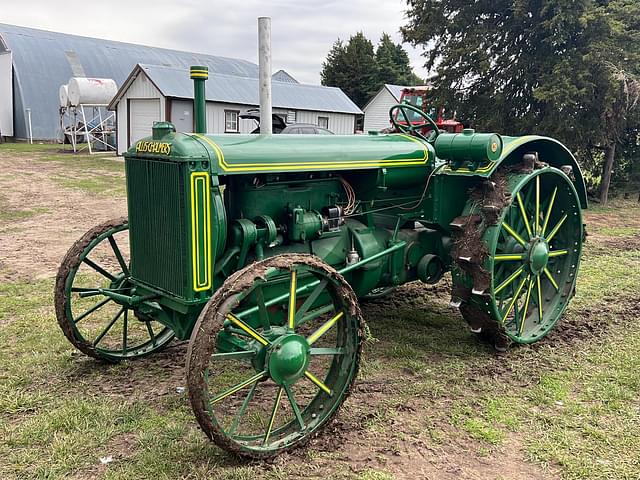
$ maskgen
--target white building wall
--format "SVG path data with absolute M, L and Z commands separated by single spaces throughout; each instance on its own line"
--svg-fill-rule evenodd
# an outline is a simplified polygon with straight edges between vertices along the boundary
M 13 86 L 12 63 L 12 52 L 0 53 L 0 135 L 6 137 L 14 137 L 13 112 Z
M 364 133 L 371 131 L 379 131 L 390 126 L 389 115 L 389 109 L 398 102 L 384 86 L 379 93 L 363 108 L 365 114 L 364 121 Z
M 129 99 L 160 99 L 160 121 L 165 121 L 165 98 L 149 79 L 144 75 L 140 74 L 132 83 L 127 90 L 118 103 L 116 111 L 117 131 L 117 151 L 120 156 L 129 149 L 128 138 L 129 127 L 128 123 L 129 113 L 127 109 Z

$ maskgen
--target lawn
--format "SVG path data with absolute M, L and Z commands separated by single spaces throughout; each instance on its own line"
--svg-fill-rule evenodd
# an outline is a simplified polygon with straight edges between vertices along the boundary
M 185 342 L 177 342 L 155 357 L 113 365 L 96 362 L 74 350 L 59 330 L 53 310 L 53 284 L 56 266 L 69 245 L 94 223 L 126 213 L 123 162 L 113 157 L 61 154 L 58 146 L 0 145 L 0 284 L 0 479 L 27 478 L 174 479 L 178 478 L 251 479 L 317 478 L 374 479 L 410 478 L 459 479 L 639 479 L 640 473 L 640 204 L 616 200 L 608 207 L 586 211 L 589 234 L 578 281 L 578 294 L 557 328 L 544 341 L 499 355 L 469 332 L 458 313 L 449 307 L 449 279 L 434 287 L 412 283 L 395 291 L 390 297 L 362 306 L 373 337 L 366 345 L 358 385 L 332 426 L 306 448 L 265 463 L 249 463 L 232 458 L 209 442 L 197 426 L 184 390 Z

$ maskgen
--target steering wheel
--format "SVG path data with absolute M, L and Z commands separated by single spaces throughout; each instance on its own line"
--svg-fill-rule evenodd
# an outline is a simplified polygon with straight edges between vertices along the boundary
M 440 132 L 435 122 L 422 110 L 412 105 L 406 104 L 398 104 L 391 107 L 389 111 L 390 119 L 393 126 L 399 131 L 406 134 L 413 134 L 426 141 L 431 143 L 435 141 Z M 409 119 L 407 112 L 411 112 L 417 114 L 424 119 L 424 122 L 419 124 L 413 125 Z M 396 117 L 396 110 L 400 113 L 406 122 L 406 126 L 397 122 Z M 432 128 L 431 132 L 426 136 L 419 132 L 427 125 L 431 126 Z

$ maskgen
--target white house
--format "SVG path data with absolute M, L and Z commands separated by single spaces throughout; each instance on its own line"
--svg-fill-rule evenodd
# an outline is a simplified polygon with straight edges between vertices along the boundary
M 137 64 L 110 104 L 108 109 L 117 111 L 117 152 L 121 155 L 136 141 L 151 134 L 152 125 L 156 121 L 171 121 L 178 131 L 193 132 L 193 85 L 188 69 L 155 65 Z M 289 123 L 310 123 L 326 128 L 337 134 L 354 134 L 356 115 L 363 115 L 361 111 L 339 88 L 300 84 L 285 73 L 277 72 L 272 83 L 273 114 L 278 114 Z M 254 77 L 243 77 L 216 73 L 210 70 L 206 86 L 207 112 L 207 128 L 210 133 L 249 133 L 257 126 L 253 120 L 238 118 L 241 112 L 259 105 L 258 79 Z
M 379 131 L 390 126 L 389 115 L 389 109 L 394 105 L 399 103 L 401 95 L 403 89 L 408 87 L 396 85 L 385 84 L 377 94 L 363 107 L 364 115 L 364 132 L 375 131 Z

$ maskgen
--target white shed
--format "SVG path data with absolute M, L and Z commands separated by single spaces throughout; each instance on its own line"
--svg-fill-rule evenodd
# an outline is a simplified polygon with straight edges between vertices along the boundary
M 395 85 L 385 84 L 379 92 L 363 107 L 364 115 L 364 132 L 375 131 L 380 131 L 390 126 L 389 115 L 389 109 L 394 105 L 398 104 L 401 96 L 402 90 L 409 87 Z
M 122 154 L 139 139 L 150 135 L 154 121 L 171 121 L 178 131 L 193 132 L 193 84 L 187 69 L 153 65 L 140 64 L 135 67 L 108 107 L 117 112 L 117 154 Z M 294 81 L 278 81 L 274 79 L 272 86 L 273 113 L 281 116 L 289 123 L 309 123 L 327 128 L 337 134 L 354 134 L 356 115 L 362 115 L 362 111 L 338 88 L 301 84 Z M 206 87 L 207 109 L 207 125 L 209 133 L 250 133 L 256 126 L 253 120 L 240 119 L 239 114 L 248 109 L 258 107 L 259 102 L 258 79 L 225 75 L 210 72 Z

